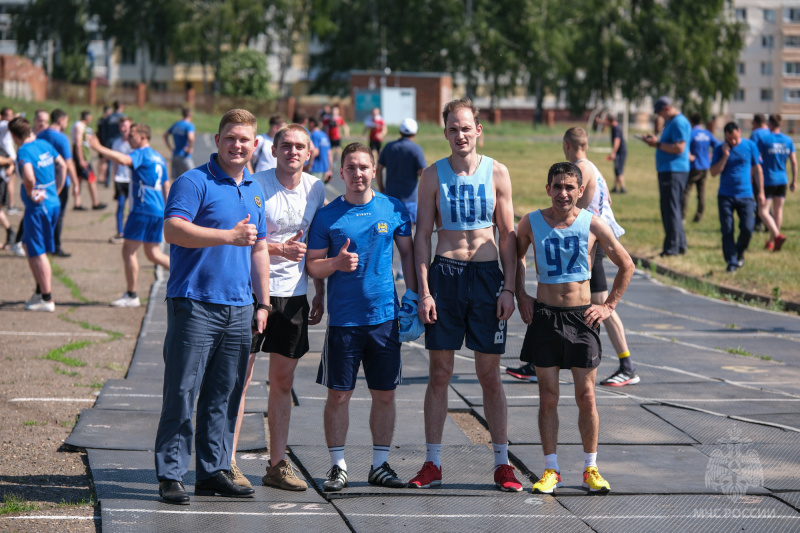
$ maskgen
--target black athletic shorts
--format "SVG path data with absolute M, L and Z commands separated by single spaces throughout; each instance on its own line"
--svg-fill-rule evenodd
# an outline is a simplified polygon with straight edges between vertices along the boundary
M 341 147 L 341 139 L 336 139 L 338 140 L 330 140 L 331 149 L 332 148 Z
M 766 198 L 782 197 L 785 198 L 786 196 L 787 184 L 781 184 L 783 185 L 765 186 L 764 189 L 764 193 Z
M 0 176 L 0 209 L 8 203 L 8 193 L 9 185 L 7 181 Z
M 128 198 L 129 194 L 130 182 L 115 182 L 115 189 L 114 200 L 117 200 L 122 197 Z
M 273 296 L 269 299 L 273 309 L 268 315 L 267 324 L 262 334 L 254 334 L 251 344 L 250 353 L 257 353 L 261 351 L 269 353 L 277 353 L 292 359 L 298 359 L 309 351 L 308 328 L 308 319 L 310 308 L 306 295 L 282 297 Z M 254 304 L 254 321 L 255 317 L 256 304 Z
M 562 369 L 579 368 L 594 368 L 600 365 L 602 351 L 598 325 L 592 328 L 585 324 L 584 312 L 591 306 L 567 307 L 556 307 L 535 302 L 533 320 L 527 329 L 519 359 L 541 367 L 558 367 Z
M 590 290 L 592 294 L 601 292 L 608 291 L 608 285 L 604 268 L 603 261 L 605 253 L 601 246 L 597 244 L 591 273 L 590 286 Z
M 382 147 L 382 141 L 378 141 L 370 140 L 369 143 L 370 149 L 376 151 L 380 153 L 380 151 Z
M 615 176 L 617 177 L 624 174 L 624 168 L 626 160 L 627 153 L 617 153 L 614 162 L 614 168 Z

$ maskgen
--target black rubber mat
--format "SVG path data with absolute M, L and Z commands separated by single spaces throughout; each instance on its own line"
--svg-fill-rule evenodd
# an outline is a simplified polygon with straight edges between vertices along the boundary
M 326 498 L 346 498 L 355 496 L 380 494 L 396 496 L 475 495 L 491 496 L 497 492 L 493 479 L 493 452 L 488 446 L 470 445 L 460 446 L 443 445 L 441 454 L 443 479 L 441 487 L 428 489 L 393 489 L 370 485 L 367 481 L 372 462 L 372 446 L 355 445 L 346 447 L 345 456 L 348 473 L 348 487 L 340 492 L 322 493 Z M 407 445 L 397 447 L 393 446 L 389 454 L 389 463 L 403 481 L 407 481 L 415 476 L 425 461 L 426 453 L 424 445 Z M 327 448 L 323 446 L 291 446 L 292 452 L 307 471 L 320 491 L 330 466 L 330 458 Z M 529 491 L 531 483 L 523 476 L 517 475 L 520 481 Z
M 710 458 L 694 446 L 640 445 L 602 445 L 598 447 L 597 462 L 600 474 L 609 482 L 613 494 L 665 494 L 698 493 L 719 494 L 719 490 L 706 486 L 705 477 Z M 584 455 L 582 446 L 570 445 L 557 447 L 558 461 L 564 487 L 558 489 L 558 495 L 586 494 L 586 490 L 581 487 L 584 468 Z M 511 445 L 508 451 L 539 478 L 544 470 L 544 460 L 541 445 Z M 749 494 L 763 494 L 769 492 L 759 486 L 747 488 Z
M 153 465 L 154 461 L 153 452 L 87 449 L 88 457 L 97 496 L 103 506 L 106 500 L 128 500 L 147 501 L 157 499 L 158 483 Z M 237 465 L 255 488 L 254 501 L 278 503 L 282 502 L 303 503 L 323 502 L 323 498 L 312 487 L 305 491 L 287 491 L 263 486 L 261 479 L 265 473 L 268 458 L 268 454 L 242 453 L 237 456 Z M 193 495 L 195 480 L 195 458 L 193 454 L 191 465 L 183 479 L 184 485 L 189 494 Z M 227 497 L 194 497 L 198 501 L 210 502 L 217 501 L 231 501 Z M 302 473 L 296 468 L 299 477 L 303 478 Z
M 101 506 L 103 533 L 139 533 L 153 531 L 165 533 L 248 531 L 263 531 L 267 529 L 271 532 L 324 531 L 328 533 L 347 533 L 351 531 L 334 507 L 328 503 L 271 503 L 248 500 L 204 501 L 196 497 L 189 506 L 175 506 L 155 500 L 149 501 L 105 500 Z
M 324 401 L 311 402 L 307 400 L 301 400 L 301 405 L 292 410 L 288 442 L 290 446 L 300 445 L 319 446 L 326 446 L 323 422 Z M 392 441 L 392 445 L 416 445 L 425 443 L 423 408 L 421 403 L 406 404 L 396 401 L 396 418 L 394 435 Z M 370 401 L 356 401 L 351 399 L 349 410 L 349 428 L 347 436 L 347 443 L 356 444 L 372 444 L 372 438 L 369 426 Z M 443 444 L 469 444 L 470 440 L 448 415 L 445 422 L 443 437 Z
M 739 441 L 792 444 L 798 442 L 798 434 L 778 428 L 744 422 L 725 417 L 712 415 L 695 411 L 663 405 L 647 405 L 643 407 L 678 428 L 700 444 L 715 444 L 719 442 L 730 442 L 733 437 Z
M 517 379 L 504 373 L 502 379 L 508 406 L 539 406 L 539 389 L 538 384 Z M 472 406 L 479 406 L 483 405 L 482 387 L 474 374 L 467 376 L 455 376 L 450 385 Z M 598 403 L 609 401 L 614 404 L 619 404 L 619 400 L 624 397 L 615 390 L 607 389 L 597 387 L 596 396 Z M 561 383 L 559 389 L 561 402 L 574 402 L 574 383 Z
M 107 380 L 95 404 L 96 409 L 108 409 L 132 411 L 161 411 L 162 405 L 162 381 L 150 380 Z M 266 413 L 268 404 L 267 389 L 263 383 L 257 383 L 253 382 L 248 388 L 245 405 L 245 412 L 252 413 Z
M 693 532 L 721 532 L 746 531 L 771 532 L 798 531 L 798 513 L 778 500 L 768 496 L 743 496 L 734 502 L 724 495 L 678 495 L 614 496 L 613 494 L 605 497 L 557 497 L 558 501 L 596 531 L 630 533 L 670 531 Z
M 699 446 L 698 449 L 711 458 L 709 463 L 728 465 L 737 475 L 741 483 L 752 484 L 761 483 L 759 472 L 763 472 L 763 486 L 773 491 L 800 490 L 800 447 L 796 444 L 768 444 L 749 441 L 741 437 L 729 439 L 732 443 L 728 444 L 723 443 Z
M 773 496 L 781 500 L 791 506 L 796 510 L 800 511 L 800 492 L 794 491 L 796 492 L 782 492 L 774 493 Z
M 782 412 L 778 413 L 750 414 L 736 412 L 729 414 L 741 415 L 742 418 L 773 424 L 778 424 L 792 428 L 800 431 L 800 416 L 797 412 L 791 413 Z M 793 406 L 797 409 L 800 409 L 800 403 L 782 404 L 779 409 L 784 410 Z M 798 433 L 797 437 L 800 442 L 800 433 Z M 774 404 L 773 409 L 779 406 L 775 405 Z
M 77 424 L 65 442 L 68 445 L 81 448 L 88 448 L 126 450 L 153 450 L 160 413 L 94 409 L 83 409 Z M 258 413 L 246 414 L 243 420 L 238 447 L 241 451 L 266 449 L 263 415 Z
M 584 533 L 592 531 L 583 522 L 563 508 L 554 498 L 522 493 L 501 493 L 480 497 L 428 497 L 432 491 L 428 488 L 423 495 L 398 498 L 376 496 L 353 499 L 336 499 L 334 504 L 350 523 L 355 531 L 373 532 L 396 531 L 432 531 L 444 533 L 452 533 L 500 531 L 550 531 Z
M 767 404 L 771 403 L 776 407 L 786 400 L 786 396 L 734 385 L 720 381 L 707 381 L 703 382 L 662 384 L 658 383 L 650 383 L 645 386 L 629 387 L 622 387 L 618 389 L 618 393 L 630 395 L 637 399 L 690 405 L 713 411 L 717 404 L 746 402 L 757 404 Z M 776 412 L 774 406 L 772 412 Z
M 637 405 L 610 405 L 598 404 L 600 423 L 599 444 L 664 444 L 679 445 L 696 443 L 693 439 Z M 541 444 L 537 422 L 538 407 L 508 407 L 508 427 L 509 441 L 514 444 Z M 578 409 L 575 404 L 569 405 L 565 402 L 559 404 L 559 417 L 560 423 L 558 444 L 582 444 L 578 429 Z M 473 411 L 485 420 L 482 407 L 475 407 Z

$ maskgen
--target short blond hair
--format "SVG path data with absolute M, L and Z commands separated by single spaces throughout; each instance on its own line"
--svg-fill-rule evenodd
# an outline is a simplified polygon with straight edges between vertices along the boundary
M 244 109 L 231 109 L 223 115 L 219 124 L 218 134 L 221 134 L 224 128 L 229 124 L 241 124 L 251 126 L 255 132 L 257 129 L 257 118 L 251 113 Z
M 588 148 L 588 134 L 583 128 L 579 127 L 572 127 L 566 131 L 563 139 L 569 143 L 572 146 L 579 148 L 584 149 Z
M 299 124 L 294 123 L 290 123 L 285 125 L 278 130 L 275 134 L 273 141 L 273 146 L 279 147 L 281 139 L 288 131 L 295 131 L 301 133 L 306 139 L 306 147 L 310 149 L 311 146 L 311 142 L 309 134 L 305 127 Z

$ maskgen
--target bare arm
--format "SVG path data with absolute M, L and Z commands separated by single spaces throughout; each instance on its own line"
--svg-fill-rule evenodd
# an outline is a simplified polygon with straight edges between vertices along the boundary
M 312 301 L 309 316 L 309 325 L 315 325 L 321 322 L 324 312 L 325 285 L 323 279 L 312 278 L 315 290 L 315 295 Z
M 126 166 L 132 166 L 132 160 L 130 156 L 126 154 L 112 150 L 101 145 L 98 138 L 93 135 L 87 135 L 86 138 L 91 148 L 95 150 L 99 154 L 110 161 Z
M 262 240 L 256 242 L 251 249 L 251 281 L 254 293 L 258 302 L 268 305 L 270 301 L 269 280 L 270 271 L 269 267 L 270 263 L 269 255 L 267 250 L 266 241 Z M 262 333 L 265 327 L 268 316 L 268 311 L 264 309 L 258 309 L 256 312 L 256 329 L 258 333 Z
M 576 205 L 585 210 L 591 202 L 597 185 L 597 178 L 591 164 L 586 161 L 583 161 L 577 164 L 581 171 L 583 177 L 582 182 L 584 186 L 584 190 L 581 197 L 577 200 Z
M 595 235 L 597 242 L 603 249 L 608 257 L 618 268 L 612 287 L 605 302 L 601 305 L 593 305 L 585 312 L 586 321 L 588 325 L 598 324 L 610 316 L 621 299 L 629 284 L 635 270 L 635 266 L 628 253 L 616 238 L 607 223 L 599 217 L 593 215 L 591 223 L 591 232 Z
M 794 192 L 796 188 L 797 168 L 797 162 L 796 153 L 792 152 L 790 155 L 790 161 L 792 169 L 792 180 L 790 186 L 790 192 Z
M 683 153 L 686 147 L 686 141 L 680 141 L 673 143 L 660 142 L 653 134 L 649 134 L 643 138 L 644 142 L 652 147 L 653 147 L 668 153 L 677 155 Z
M 173 147 L 172 147 L 170 138 L 171 136 L 169 132 L 170 131 L 166 131 L 163 136 L 164 142 L 169 151 L 171 152 L 173 151 Z
M 29 198 L 33 199 L 33 191 L 35 187 L 36 181 L 34 172 L 32 164 L 26 162 L 22 167 L 21 171 L 23 185 L 27 193 Z
M 726 142 L 722 148 L 722 155 L 718 162 L 710 167 L 710 172 L 713 178 L 719 175 L 723 171 L 728 159 L 730 152 L 730 147 Z
M 89 163 L 85 160 L 80 140 L 83 136 L 83 132 L 85 131 L 85 125 L 80 121 L 79 121 L 73 131 L 74 135 L 72 141 L 75 148 L 75 152 L 74 156 L 81 168 L 86 168 Z
M 348 272 L 355 271 L 358 265 L 358 254 L 346 251 L 350 243 L 350 239 L 348 238 L 336 257 L 327 257 L 329 248 L 312 250 L 309 250 L 306 256 L 306 267 L 308 274 L 314 278 L 322 279 L 328 277 L 337 271 Z
M 187 137 L 187 143 L 185 147 L 184 148 L 184 152 L 188 155 L 192 154 L 195 141 L 195 133 L 193 130 L 192 132 L 188 132 Z
M 431 261 L 431 238 L 435 221 L 438 197 L 438 174 L 434 164 L 423 171 L 419 185 L 418 194 L 417 219 L 416 232 L 414 240 L 419 301 L 418 312 L 424 323 L 432 323 L 436 321 L 436 307 L 428 285 L 428 274 Z
M 610 155 L 611 159 L 615 159 L 618 151 L 621 144 L 621 138 L 619 137 L 615 137 L 613 143 L 612 150 Z
M 506 320 L 511 317 L 515 308 L 514 302 L 517 260 L 517 250 L 516 233 L 514 225 L 511 181 L 507 168 L 496 161 L 494 163 L 493 178 L 496 199 L 495 210 L 495 217 L 497 226 L 499 255 L 504 275 L 504 284 L 497 303 L 497 319 Z
M 530 224 L 529 215 L 526 214 L 520 221 L 517 231 L 517 255 L 516 286 L 516 296 L 519 309 L 522 319 L 525 324 L 531 324 L 533 313 L 533 306 L 535 299 L 527 293 L 525 284 L 526 278 L 526 257 L 527 251 L 531 243 L 531 238 L 532 232 Z
M 67 171 L 69 167 L 68 163 L 64 160 L 62 156 L 58 155 L 55 159 L 56 169 L 56 174 L 55 176 L 57 193 L 60 194 L 66 182 Z M 74 173 L 74 166 L 72 166 L 73 171 Z M 73 177 L 74 180 L 78 178 Z
M 71 160 L 65 161 L 66 168 L 66 172 L 73 181 L 73 182 L 77 182 L 78 180 L 75 163 L 73 159 L 69 159 Z
M 752 178 L 756 183 L 758 188 L 757 199 L 759 204 L 765 204 L 765 195 L 764 188 L 763 173 L 762 168 L 760 164 L 756 164 L 751 166 L 751 174 Z
M 401 264 L 406 287 L 416 293 L 418 288 L 414 257 L 414 246 L 412 236 L 396 236 L 394 240 L 400 254 Z
M 383 183 L 383 171 L 385 167 L 381 164 L 379 162 L 376 166 L 375 175 L 375 179 L 378 190 L 382 193 L 384 192 Z
M 167 243 L 189 248 L 202 248 L 223 245 L 252 246 L 256 243 L 257 235 L 256 225 L 249 223 L 250 216 L 249 214 L 233 228 L 229 230 L 203 227 L 178 217 L 167 218 L 164 223 L 164 236 Z

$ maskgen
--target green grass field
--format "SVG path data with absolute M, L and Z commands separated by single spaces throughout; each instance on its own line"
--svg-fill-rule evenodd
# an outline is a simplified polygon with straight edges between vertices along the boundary
M 613 195 L 613 207 L 617 220 L 627 230 L 621 241 L 632 254 L 656 260 L 667 267 L 714 283 L 769 295 L 777 294 L 784 300 L 800 302 L 800 278 L 793 269 L 800 267 L 800 211 L 797 207 L 800 193 L 789 193 L 784 211 L 783 233 L 789 238 L 780 253 L 766 252 L 763 247 L 768 235 L 759 233 L 754 236 L 743 268 L 734 274 L 727 274 L 722 256 L 716 197 L 719 179 L 708 177 L 706 187 L 706 209 L 702 223 L 691 223 L 696 207 L 696 199 L 692 197 L 687 213 L 686 231 L 690 250 L 685 256 L 663 259 L 657 258 L 663 238 L 653 149 L 634 139 L 630 139 L 625 175 L 628 195 Z M 559 124 L 553 129 L 521 123 L 507 122 L 500 125 L 487 124 L 484 131 L 485 143 L 480 151 L 504 163 L 509 169 L 513 185 L 515 213 L 521 214 L 551 205 L 545 193 L 546 176 L 550 165 L 564 159 L 559 138 L 571 124 Z M 134 120 L 144 122 L 152 127 L 155 147 L 161 148 L 159 139 L 163 133 L 179 116 L 178 112 L 146 107 L 142 110 L 127 107 L 126 111 Z M 449 154 L 449 148 L 440 127 L 433 124 L 422 124 L 416 140 L 423 148 L 429 164 Z M 609 183 L 613 185 L 613 166 L 604 159 L 610 148 L 608 133 L 591 135 L 589 156 L 601 170 Z M 50 110 L 61 106 L 73 121 L 86 106 L 71 106 L 56 102 L 24 102 L 0 97 L 0 106 L 10 106 L 32 117 L 35 109 L 41 108 Z M 199 132 L 215 132 L 220 116 L 196 113 L 194 120 Z M 388 141 L 399 135 L 396 127 L 390 128 Z M 361 125 L 351 124 L 352 134 L 360 133 Z M 95 123 L 101 109 L 95 107 L 92 111 Z

